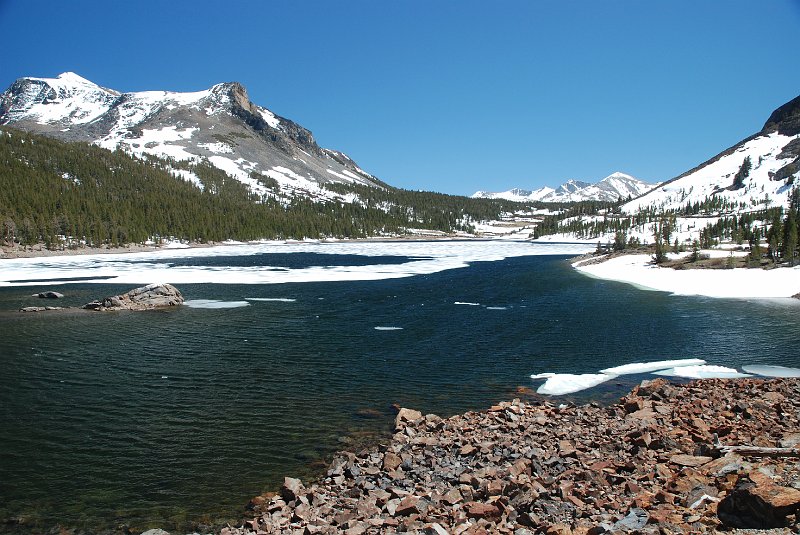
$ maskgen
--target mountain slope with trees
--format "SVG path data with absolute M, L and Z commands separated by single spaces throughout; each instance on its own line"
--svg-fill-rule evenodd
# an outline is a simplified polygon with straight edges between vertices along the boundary
M 638 197 L 625 202 L 602 205 L 597 203 L 581 203 L 547 218 L 534 230 L 533 237 L 567 234 L 581 239 L 594 240 L 618 250 L 643 243 L 654 244 L 657 262 L 666 259 L 666 252 L 711 247 L 722 242 L 730 242 L 750 249 L 751 263 L 759 264 L 763 261 L 794 264 L 797 253 L 797 238 L 800 203 L 797 181 L 800 170 L 800 96 L 775 110 L 760 131 L 691 170 Z
M 66 142 L 5 127 L 0 133 L 0 242 L 25 246 L 41 243 L 53 248 L 103 245 L 112 246 L 167 238 L 196 242 L 263 239 L 346 238 L 402 234 L 411 229 L 424 228 L 448 233 L 472 230 L 470 222 L 498 218 L 504 213 L 522 209 L 521 205 L 505 201 L 479 200 L 426 192 L 409 191 L 383 186 L 328 184 L 334 199 L 315 200 L 299 196 L 287 201 L 255 193 L 244 184 L 206 162 L 177 162 L 146 155 L 137 158 L 121 150 L 111 151 L 84 142 Z M 192 172 L 199 182 L 182 179 L 180 171 Z M 273 187 L 268 178 L 253 174 L 266 188 Z M 337 200 L 349 196 L 353 201 Z

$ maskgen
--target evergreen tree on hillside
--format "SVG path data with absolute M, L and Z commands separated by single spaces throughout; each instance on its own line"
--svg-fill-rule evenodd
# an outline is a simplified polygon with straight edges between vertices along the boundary
M 783 224 L 778 210 L 773 217 L 769 228 L 766 235 L 768 249 L 767 253 L 770 259 L 774 262 L 778 262 L 782 244 L 783 230 Z
M 751 160 L 749 156 L 744 158 L 743 162 L 738 171 L 734 177 L 732 188 L 734 190 L 741 189 L 744 185 L 744 180 L 749 177 L 750 172 L 752 167 Z
M 784 223 L 783 242 L 782 254 L 785 259 L 789 261 L 791 266 L 795 266 L 795 255 L 798 244 L 798 221 L 795 210 L 790 210 Z

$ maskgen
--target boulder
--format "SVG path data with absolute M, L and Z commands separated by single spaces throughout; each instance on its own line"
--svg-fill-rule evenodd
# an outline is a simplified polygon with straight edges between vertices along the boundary
M 108 297 L 88 303 L 81 308 L 101 311 L 122 310 L 148 310 L 179 305 L 183 303 L 184 299 L 179 290 L 170 284 L 152 284 L 134 289 L 124 294 Z
M 735 488 L 718 504 L 717 513 L 720 520 L 726 526 L 737 528 L 770 528 L 783 527 L 788 524 L 786 517 L 797 513 L 800 509 L 800 490 L 769 483 L 758 486 L 746 477 L 741 477 L 738 481 Z
M 410 424 L 422 418 L 421 412 L 411 409 L 404 408 L 400 408 L 395 421 L 395 429 L 399 430 L 403 429 L 406 425 Z

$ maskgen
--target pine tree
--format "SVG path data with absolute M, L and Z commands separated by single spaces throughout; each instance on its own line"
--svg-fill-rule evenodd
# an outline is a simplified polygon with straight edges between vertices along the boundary
M 784 235 L 782 252 L 784 258 L 789 260 L 791 266 L 794 266 L 795 262 L 795 254 L 798 244 L 798 231 L 797 218 L 794 210 L 790 210 L 784 223 Z
M 736 190 L 742 188 L 744 185 L 744 181 L 749 175 L 750 171 L 752 167 L 751 160 L 749 156 L 744 159 L 742 164 L 734 177 L 732 189 Z

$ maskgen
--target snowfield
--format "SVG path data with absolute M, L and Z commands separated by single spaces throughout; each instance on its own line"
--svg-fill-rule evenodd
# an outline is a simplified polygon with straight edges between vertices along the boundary
M 580 272 L 594 277 L 628 283 L 644 289 L 663 291 L 678 295 L 696 295 L 721 298 L 741 298 L 752 299 L 789 298 L 800 293 L 800 266 L 771 269 L 696 269 L 676 270 L 653 265 L 651 255 L 636 254 L 619 256 L 600 263 L 592 264 L 577 261 L 573 266 Z
M 0 261 L 0 286 L 15 286 L 61 284 L 67 279 L 79 277 L 81 283 L 147 284 L 157 281 L 178 284 L 202 283 L 223 284 L 273 284 L 299 282 L 377 280 L 431 274 L 447 270 L 467 267 L 474 262 L 500 261 L 506 258 L 541 255 L 576 255 L 588 252 L 592 248 L 582 244 L 542 244 L 507 240 L 446 240 L 424 241 L 366 241 L 330 243 L 315 242 L 283 243 L 275 242 L 241 245 L 225 245 L 202 248 L 164 249 L 152 252 L 66 256 L 10 259 Z M 212 257 L 239 256 L 294 252 L 377 257 L 386 256 L 406 256 L 410 261 L 398 264 L 376 262 L 365 266 L 331 265 L 289 269 L 266 265 L 217 267 L 200 265 L 184 266 L 174 265 L 174 259 Z

